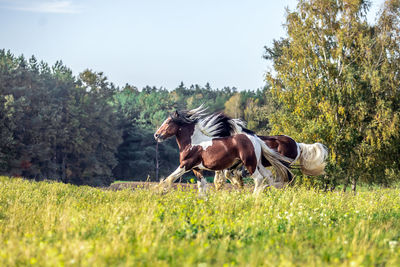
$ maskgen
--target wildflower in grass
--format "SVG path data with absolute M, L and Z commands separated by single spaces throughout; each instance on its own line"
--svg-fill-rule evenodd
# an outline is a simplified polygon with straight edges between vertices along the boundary
M 398 245 L 398 241 L 392 240 L 388 242 L 389 246 L 391 250 L 395 250 L 393 249 Z

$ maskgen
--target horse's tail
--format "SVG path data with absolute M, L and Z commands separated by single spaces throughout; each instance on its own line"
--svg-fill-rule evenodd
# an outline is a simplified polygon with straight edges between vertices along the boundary
M 310 144 L 298 143 L 300 150 L 300 155 L 298 158 L 300 166 L 302 173 L 307 175 L 314 176 L 320 175 L 325 173 L 326 159 L 328 155 L 328 150 L 323 144 L 319 143 Z
M 292 161 L 292 160 L 280 154 L 274 150 L 268 147 L 260 138 L 256 137 L 257 140 L 260 145 L 262 150 L 262 154 L 271 164 L 274 168 L 276 172 L 276 177 L 277 177 L 283 180 L 280 181 L 286 182 L 290 182 L 290 177 L 291 173 L 289 168 L 288 167 Z

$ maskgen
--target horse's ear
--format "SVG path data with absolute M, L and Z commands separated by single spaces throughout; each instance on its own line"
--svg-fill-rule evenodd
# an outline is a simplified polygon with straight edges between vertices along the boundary
M 175 112 L 173 114 L 174 117 L 179 117 L 179 113 L 176 109 Z

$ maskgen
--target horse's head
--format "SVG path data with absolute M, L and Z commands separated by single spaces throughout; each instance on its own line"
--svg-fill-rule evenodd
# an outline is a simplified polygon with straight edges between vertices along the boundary
M 179 119 L 180 115 L 176 110 L 175 112 L 168 117 L 162 124 L 156 132 L 155 131 L 154 138 L 159 142 L 161 142 L 168 138 L 177 134 L 180 127 L 179 121 L 176 119 Z

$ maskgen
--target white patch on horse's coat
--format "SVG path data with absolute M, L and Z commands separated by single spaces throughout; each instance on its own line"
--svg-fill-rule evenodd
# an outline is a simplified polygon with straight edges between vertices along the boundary
M 205 150 L 210 146 L 212 146 L 212 138 L 204 134 L 203 134 L 198 125 L 195 125 L 194 131 L 191 137 L 191 145 L 194 146 L 200 146 Z
M 254 150 L 257 160 L 257 167 L 255 171 L 252 176 L 254 180 L 255 186 L 254 190 L 254 194 L 258 194 L 264 190 L 265 186 L 263 185 L 264 183 L 264 179 L 267 179 L 269 184 L 272 185 L 276 186 L 276 184 L 272 176 L 272 173 L 263 166 L 261 161 L 262 151 L 262 147 L 260 147 L 264 144 L 262 140 L 256 136 L 255 136 L 247 134 L 245 135 L 249 138 L 253 145 Z M 270 150 L 267 146 L 266 147 Z
M 161 129 L 168 119 L 167 118 L 157 130 L 156 133 Z
M 261 164 L 260 163 L 261 157 L 261 147 L 258 140 L 255 138 L 259 138 L 248 134 L 245 134 L 249 139 L 252 143 L 253 147 L 256 157 L 257 161 L 257 165 Z
M 203 163 L 201 163 L 199 164 L 193 168 L 197 168 L 201 170 L 206 170 L 213 171 L 209 169 L 204 166 Z
M 160 131 L 159 130 L 164 126 L 164 123 L 165 125 L 168 119 L 167 118 L 157 130 L 156 133 Z M 158 137 L 155 137 L 155 133 L 154 136 L 156 140 L 156 141 L 160 143 L 164 141 L 164 140 Z

